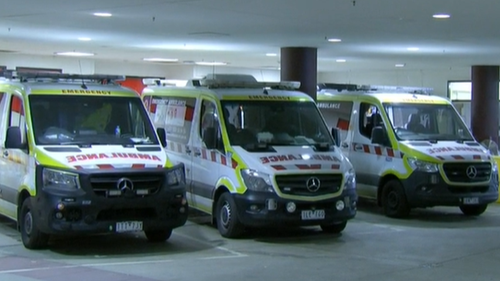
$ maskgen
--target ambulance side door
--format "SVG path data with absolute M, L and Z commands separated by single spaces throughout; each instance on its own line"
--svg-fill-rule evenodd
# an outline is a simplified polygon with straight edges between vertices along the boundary
M 0 104 L 2 112 L 1 139 L 0 149 L 1 151 L 1 166 L 0 195 L 0 207 L 8 212 L 6 215 L 15 218 L 17 211 L 17 199 L 18 191 L 22 184 L 28 171 L 28 149 L 7 149 L 5 145 L 7 137 L 7 130 L 11 127 L 16 127 L 20 128 L 23 142 L 27 142 L 26 133 L 26 124 L 24 107 L 22 98 L 17 95 L 13 94 L 11 95 L 4 95 Z
M 221 128 L 219 117 L 220 117 L 217 104 L 214 100 L 204 97 L 198 101 L 196 113 L 199 114 L 194 118 L 197 118 L 196 125 L 197 130 L 192 135 L 192 143 L 191 143 L 193 159 L 192 172 L 193 182 L 193 192 L 196 208 L 207 213 L 212 213 L 213 196 L 220 173 L 220 169 L 221 151 L 223 151 L 223 144 Z
M 381 166 L 386 166 L 387 159 L 393 159 L 387 156 L 389 148 L 378 144 L 373 144 L 371 136 L 374 127 L 383 127 L 387 133 L 385 121 L 383 121 L 381 108 L 375 104 L 361 101 L 359 104 L 355 105 L 357 111 L 356 120 L 352 123 L 358 127 L 353 134 L 353 141 L 350 150 L 349 158 L 356 172 L 357 190 L 360 197 L 372 199 L 376 199 L 378 186 L 380 179 Z

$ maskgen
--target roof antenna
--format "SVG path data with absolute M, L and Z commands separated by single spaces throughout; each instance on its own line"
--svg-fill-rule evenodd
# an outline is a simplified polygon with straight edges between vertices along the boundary
M 82 83 L 81 88 L 85 90 L 88 89 L 87 85 L 86 85 L 84 80 L 82 77 Z M 84 74 L 82 72 L 82 69 L 81 60 L 78 60 L 79 64 L 80 74 Z

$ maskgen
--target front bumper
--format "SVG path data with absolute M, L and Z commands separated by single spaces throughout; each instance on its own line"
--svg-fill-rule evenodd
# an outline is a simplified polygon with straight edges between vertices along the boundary
M 32 198 L 33 214 L 41 231 L 50 234 L 90 234 L 119 232 L 117 228 L 117 223 L 121 223 L 122 231 L 159 230 L 174 229 L 185 224 L 187 220 L 188 208 L 185 196 L 186 191 L 185 180 L 173 186 L 166 186 L 166 175 L 174 169 L 185 169 L 182 164 L 169 169 L 147 169 L 137 170 L 133 169 L 113 170 L 99 170 L 78 172 L 80 181 L 80 188 L 71 190 L 56 188 L 42 188 L 42 167 L 37 167 L 37 196 Z M 122 195 L 111 196 L 106 189 L 115 190 L 116 183 L 110 184 L 110 179 L 130 178 L 137 183 L 138 188 L 149 189 L 151 193 L 138 195 L 130 191 L 124 191 Z M 145 184 L 146 179 L 156 179 Z M 151 189 L 154 181 L 157 188 Z
M 338 223 L 346 221 L 355 217 L 357 210 L 357 192 L 353 189 L 348 190 L 344 190 L 341 195 L 335 198 L 324 200 L 309 202 L 311 201 L 290 200 L 279 197 L 274 193 L 254 192 L 248 190 L 243 194 L 234 194 L 234 198 L 238 209 L 238 217 L 241 223 L 247 226 L 259 227 L 284 225 L 289 226 L 307 226 Z M 292 201 L 296 206 L 296 210 L 292 212 L 287 211 L 286 204 Z M 342 210 L 337 210 L 336 205 L 338 201 L 342 201 L 344 206 Z M 307 220 L 302 217 L 302 212 L 307 216 Z M 320 218 L 314 217 L 320 215 Z
M 487 204 L 497 201 L 499 196 L 498 189 L 498 174 L 491 174 L 489 183 L 483 184 L 477 184 L 471 183 L 465 186 L 455 185 L 451 185 L 445 182 L 439 173 L 427 173 L 415 171 L 408 179 L 402 181 L 403 185 L 405 189 L 408 201 L 411 207 L 455 206 Z

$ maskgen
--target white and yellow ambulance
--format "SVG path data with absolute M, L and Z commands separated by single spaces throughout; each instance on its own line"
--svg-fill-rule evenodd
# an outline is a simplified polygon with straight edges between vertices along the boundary
M 382 206 L 387 216 L 394 217 L 404 217 L 409 215 L 411 208 L 441 206 L 458 206 L 465 215 L 480 216 L 487 208 L 488 204 L 498 199 L 498 168 L 488 151 L 476 141 L 451 103 L 444 98 L 427 94 L 430 89 L 372 86 L 363 86 L 336 84 L 323 84 L 317 95 L 317 103 L 328 125 L 341 130 L 341 148 L 354 167 L 357 177 L 357 190 L 360 198 L 374 199 Z
M 173 166 L 165 153 L 165 131 L 160 129 L 156 132 L 139 96 L 134 92 L 110 82 L 121 77 L 89 75 L 15 73 L 8 71 L 0 81 L 0 214 L 17 221 L 25 248 L 35 249 L 46 246 L 51 234 L 66 235 L 72 234 L 117 233 L 132 231 L 143 231 L 150 242 L 161 242 L 169 238 L 173 229 L 184 225 L 187 219 L 187 206 L 184 168 L 182 164 Z
M 185 164 L 188 187 L 188 201 L 191 207 L 211 215 L 215 222 L 221 235 L 232 238 L 243 233 L 244 227 L 287 226 L 309 226 L 320 225 L 325 232 L 339 233 L 344 229 L 348 220 L 355 216 L 357 197 L 355 187 L 355 174 L 349 161 L 335 145 L 334 137 L 329 131 L 314 102 L 309 96 L 296 90 L 298 83 L 269 83 L 257 82 L 253 76 L 218 75 L 203 79 L 190 81 L 188 87 L 149 86 L 144 89 L 142 97 L 156 127 L 166 129 L 168 142 L 167 149 L 172 161 Z

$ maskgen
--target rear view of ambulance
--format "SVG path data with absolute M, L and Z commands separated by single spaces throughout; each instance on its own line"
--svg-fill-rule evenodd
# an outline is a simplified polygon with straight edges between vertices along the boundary
M 357 175 L 357 190 L 360 197 L 376 200 L 384 208 L 386 215 L 393 217 L 406 217 L 412 208 L 440 206 L 458 206 L 465 215 L 480 216 L 487 208 L 488 204 L 498 199 L 498 168 L 487 150 L 476 141 L 451 103 L 443 97 L 428 95 L 431 89 L 372 86 L 359 87 L 355 85 L 329 84 L 318 92 L 318 105 L 329 126 L 338 128 L 342 133 L 340 146 L 352 163 Z
M 187 201 L 185 197 L 185 181 L 183 164 L 173 166 L 164 151 L 165 135 L 161 129 L 156 132 L 137 93 L 113 84 L 113 80 L 121 77 L 87 75 L 10 73 L 0 83 L 0 111 L 2 115 L 0 127 L 0 213 L 17 221 L 25 247 L 34 249 L 46 246 L 51 234 L 66 235 L 74 234 L 117 233 L 132 231 L 144 231 L 148 240 L 158 242 L 168 240 L 174 228 L 184 225 L 187 219 Z
M 251 76 L 227 75 L 216 75 L 205 79 L 189 81 L 189 86 L 184 88 L 155 86 L 147 87 L 143 93 L 143 99 L 157 128 L 166 128 L 168 141 L 167 149 L 172 161 L 185 164 L 188 187 L 188 199 L 190 206 L 211 215 L 223 237 L 236 237 L 243 233 L 245 227 L 260 227 L 286 225 L 291 226 L 309 226 L 320 225 L 324 231 L 337 233 L 343 231 L 348 221 L 356 215 L 355 175 L 351 165 L 335 145 L 334 138 L 329 131 L 314 102 L 309 96 L 296 90 L 297 83 L 259 83 Z

